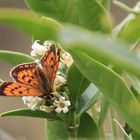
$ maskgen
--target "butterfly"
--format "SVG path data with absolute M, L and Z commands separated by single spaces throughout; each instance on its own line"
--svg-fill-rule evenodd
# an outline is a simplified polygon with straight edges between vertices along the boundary
M 33 62 L 35 63 L 32 63 L 22 64 L 15 67 L 11 70 L 10 74 L 14 81 L 15 82 L 3 82 L 0 86 L 0 95 L 7 96 L 33 96 L 48 97 L 50 96 L 53 89 L 54 82 L 56 77 L 56 74 L 58 69 L 60 58 L 60 49 L 55 49 L 57 48 L 53 45 L 51 45 L 48 50 L 42 58 L 41 57 L 40 64 Z

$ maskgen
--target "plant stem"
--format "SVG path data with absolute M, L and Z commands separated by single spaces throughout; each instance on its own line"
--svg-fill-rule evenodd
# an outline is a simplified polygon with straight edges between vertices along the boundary
M 69 124 L 69 128 L 68 129 L 70 140 L 77 140 L 77 129 L 79 125 L 79 118 L 77 116 L 75 109 L 71 109 L 69 112 L 69 122 L 70 120 Z
M 126 11 L 136 15 L 140 15 L 140 12 L 136 10 L 129 7 L 123 3 L 117 0 L 114 0 L 113 3 L 123 9 L 126 10 Z
M 105 9 L 108 10 L 110 9 L 110 0 L 102 0 L 101 2 Z
M 125 19 L 114 28 L 112 34 L 113 38 L 117 38 L 119 35 L 119 34 L 121 31 L 125 26 L 125 24 L 126 26 L 128 22 L 132 20 L 135 16 L 136 15 L 131 12 Z M 133 7 L 135 8 L 131 9 L 138 12 L 140 10 L 139 6 L 140 8 L 140 2 L 139 2 Z M 114 0 L 115 2 L 117 1 L 115 0 Z
M 114 112 L 113 108 L 110 107 L 110 114 L 111 120 L 112 130 L 113 136 L 113 140 L 119 139 L 120 137 L 119 131 L 117 126 L 115 125 L 114 120 L 115 116 L 115 112 Z

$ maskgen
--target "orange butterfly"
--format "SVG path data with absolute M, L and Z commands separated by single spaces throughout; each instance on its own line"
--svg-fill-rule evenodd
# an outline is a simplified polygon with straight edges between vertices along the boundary
M 5 82 L 0 85 L 0 95 L 9 96 L 40 96 L 45 97 L 43 96 L 50 97 L 51 95 L 51 94 L 54 82 L 58 68 L 60 57 L 60 49 L 56 49 L 54 45 L 51 45 L 47 52 L 46 53 L 42 58 L 40 64 L 41 62 L 41 67 L 36 63 L 23 64 L 19 65 L 12 69 L 11 73 L 10 73 L 15 82 Z

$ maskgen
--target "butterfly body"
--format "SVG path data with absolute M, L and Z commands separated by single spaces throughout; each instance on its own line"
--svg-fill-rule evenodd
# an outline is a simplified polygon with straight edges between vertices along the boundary
M 53 44 L 48 50 L 44 56 L 42 58 L 40 62 L 40 64 L 36 63 L 34 63 L 22 64 L 17 66 L 11 70 L 10 74 L 14 81 L 15 82 L 5 82 L 0 85 L 0 95 L 7 96 L 37 96 L 50 98 L 51 94 L 53 88 L 54 82 L 58 68 L 60 57 L 60 49 L 56 50 L 55 46 Z

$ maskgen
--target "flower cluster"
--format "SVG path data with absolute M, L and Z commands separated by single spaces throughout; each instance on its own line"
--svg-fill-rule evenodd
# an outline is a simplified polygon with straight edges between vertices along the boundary
M 54 100 L 53 104 L 49 106 L 45 105 L 45 103 L 46 103 L 44 99 L 36 96 L 37 97 L 31 96 L 23 96 L 22 99 L 25 105 L 27 105 L 29 109 L 30 109 L 34 111 L 38 109 L 49 113 L 54 111 L 58 113 L 59 113 L 63 111 L 65 113 L 69 112 L 68 111 L 68 107 L 71 105 L 70 101 L 65 99 L 65 98 L 66 97 L 60 96 L 58 100 Z
M 42 45 L 38 43 L 39 41 L 40 40 L 36 40 L 33 44 L 31 48 L 32 48 L 31 55 L 32 56 L 34 57 L 39 56 L 43 56 L 47 50 L 52 44 L 52 42 L 48 41 L 46 41 L 42 44 L 44 45 Z M 62 55 L 62 59 L 61 60 L 62 64 L 66 66 L 68 69 L 70 67 L 73 62 L 73 60 L 71 56 L 68 52 L 64 52 Z
M 61 113 L 59 112 L 67 113 L 69 110 L 69 106 L 71 106 L 71 105 L 70 101 L 66 99 L 67 98 L 58 91 L 57 92 L 57 88 L 60 87 L 66 83 L 66 79 L 62 76 L 60 72 L 57 72 L 56 78 L 54 84 L 54 91 L 51 93 L 49 93 L 53 95 L 52 99 L 51 97 L 51 104 L 48 105 L 46 102 L 45 97 L 44 98 L 31 96 L 26 96 L 22 97 L 22 99 L 25 105 L 27 105 L 28 108 L 34 111 L 35 110 L 41 110 L 50 113 L 50 112 L 54 112 Z M 31 56 L 35 57 L 42 56 L 46 53 L 47 49 L 53 44 L 49 41 L 45 41 L 42 45 L 38 43 L 40 41 L 38 40 L 34 42 L 32 46 Z M 66 66 L 66 68 L 69 68 L 73 62 L 72 58 L 70 54 L 66 52 L 65 51 L 62 55 L 61 61 L 62 65 Z
M 45 41 L 43 45 L 42 45 L 38 43 L 39 41 L 40 40 L 36 40 L 33 44 L 31 48 L 32 48 L 31 55 L 31 56 L 35 57 L 39 55 L 39 56 L 43 56 L 47 50 L 48 48 L 49 47 L 53 44 L 49 41 Z

